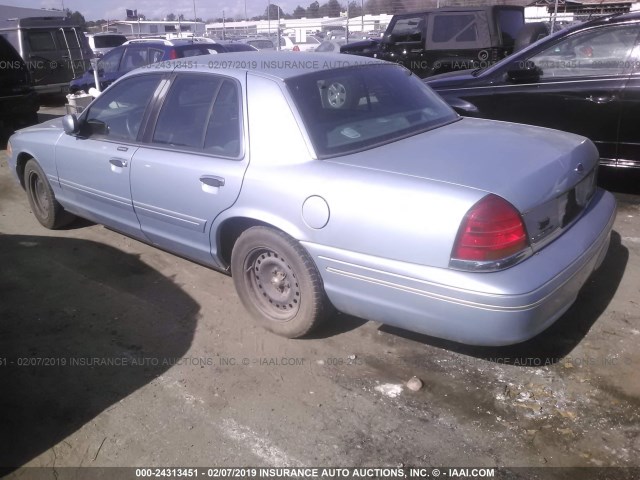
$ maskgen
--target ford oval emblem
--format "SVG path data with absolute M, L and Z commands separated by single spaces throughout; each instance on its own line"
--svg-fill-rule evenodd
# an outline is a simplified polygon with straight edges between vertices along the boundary
M 582 163 L 578 163 L 574 170 L 576 172 L 579 174 L 582 174 L 584 171 L 584 167 Z

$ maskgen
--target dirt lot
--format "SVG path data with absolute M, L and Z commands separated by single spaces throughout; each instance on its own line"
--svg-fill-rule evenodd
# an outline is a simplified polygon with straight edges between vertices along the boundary
M 640 467 L 640 215 L 639 176 L 604 175 L 602 181 L 617 194 L 619 210 L 610 250 L 600 270 L 588 282 L 575 305 L 552 328 L 527 343 L 503 348 L 468 347 L 340 315 L 314 338 L 296 341 L 279 338 L 256 327 L 241 306 L 230 278 L 83 220 L 65 230 L 52 232 L 41 227 L 31 213 L 24 193 L 10 178 L 4 150 L 0 157 L 0 466 L 49 466 L 52 479 L 60 467 L 95 466 L 392 466 L 403 465 L 493 467 Z M 419 392 L 410 391 L 404 384 L 415 375 L 425 384 Z M 615 470 L 615 478 L 631 478 L 640 471 Z M 518 479 L 543 474 L 534 470 L 517 472 Z M 564 470 L 553 470 L 548 476 L 570 478 Z M 23 470 L 10 475 L 26 478 Z

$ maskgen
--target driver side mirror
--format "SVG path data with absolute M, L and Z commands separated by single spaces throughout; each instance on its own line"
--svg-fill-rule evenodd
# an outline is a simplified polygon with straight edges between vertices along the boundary
M 541 76 L 543 73 L 542 69 L 529 60 L 525 62 L 515 62 L 507 71 L 507 77 L 510 82 L 518 84 L 527 83 L 535 83 L 539 81 Z
M 68 114 L 63 117 L 62 122 L 63 128 L 66 134 L 71 135 L 75 135 L 79 133 L 80 129 L 80 124 L 75 114 Z

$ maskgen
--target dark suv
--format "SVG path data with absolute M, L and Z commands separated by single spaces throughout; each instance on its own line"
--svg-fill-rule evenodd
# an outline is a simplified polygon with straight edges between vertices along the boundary
M 0 129 L 5 133 L 10 133 L 13 129 L 37 123 L 38 119 L 37 114 L 39 107 L 38 97 L 32 85 L 29 70 L 15 48 L 0 34 L 0 62 L 2 66 L 0 70 Z
M 111 50 L 98 61 L 98 73 L 101 90 L 106 88 L 117 79 L 133 69 L 162 61 L 209 54 L 211 49 L 216 44 L 198 43 L 188 40 L 180 39 L 174 40 L 152 39 L 140 39 L 138 40 L 131 40 L 122 45 Z M 82 76 L 70 82 L 70 89 L 72 93 L 82 90 L 86 91 L 95 85 L 93 69 L 91 69 Z
M 423 78 L 435 74 L 458 70 L 480 67 L 496 61 L 512 53 L 516 39 L 524 25 L 524 7 L 495 5 L 489 6 L 440 8 L 413 13 L 394 15 L 381 40 L 370 40 L 348 44 L 341 47 L 340 52 L 377 58 L 400 63 Z

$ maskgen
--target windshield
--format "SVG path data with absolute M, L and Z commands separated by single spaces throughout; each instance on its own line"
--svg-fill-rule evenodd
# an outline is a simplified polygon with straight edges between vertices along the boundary
M 286 81 L 319 158 L 324 158 L 368 149 L 426 131 L 459 118 L 450 107 L 417 77 L 398 65 L 360 65 L 353 67 L 325 70 L 292 78 Z

